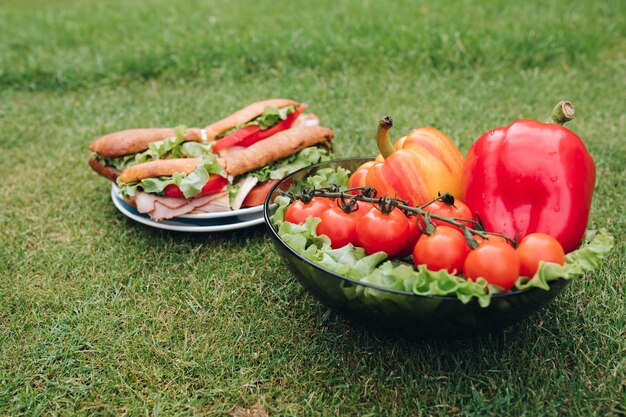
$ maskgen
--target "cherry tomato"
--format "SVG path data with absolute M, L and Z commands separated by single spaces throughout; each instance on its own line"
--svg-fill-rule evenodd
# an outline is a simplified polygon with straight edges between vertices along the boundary
M 475 281 L 480 277 L 484 278 L 491 284 L 501 287 L 506 291 L 512 288 L 519 276 L 520 268 L 520 259 L 515 249 L 508 245 L 501 242 L 493 241 L 483 241 L 479 246 L 468 254 L 464 264 L 464 272 L 466 278 Z
M 247 194 L 247 195 L 242 204 L 242 207 L 249 207 L 258 205 L 263 204 L 267 195 L 273 187 L 279 180 L 269 180 L 257 185 Z
M 331 241 L 331 248 L 336 249 L 345 246 L 349 243 L 356 245 L 356 224 L 358 217 L 346 213 L 339 207 L 335 206 L 322 212 L 319 216 L 321 220 L 316 229 L 318 235 L 327 235 Z
M 374 204 L 368 202 L 358 201 L 357 204 L 358 205 L 358 209 L 351 214 L 358 216 L 356 217 L 361 217 L 366 214 L 368 213 L 375 208 Z
M 223 189 L 228 183 L 228 179 L 219 175 L 211 174 L 207 182 L 203 187 L 198 195 L 202 195 L 214 193 Z M 174 184 L 169 184 L 171 185 L 166 186 L 163 193 L 166 197 L 184 197 L 183 193 L 178 186 Z
M 328 199 L 320 197 L 314 197 L 310 202 L 306 203 L 299 200 L 292 203 L 287 209 L 285 213 L 285 221 L 296 224 L 303 223 L 307 220 L 308 217 L 320 217 L 321 213 L 327 210 L 331 207 L 331 203 Z
M 560 243 L 552 236 L 542 233 L 533 233 L 524 237 L 520 243 L 517 249 L 521 264 L 520 269 L 520 274 L 527 277 L 533 277 L 538 270 L 540 261 L 551 262 L 563 265 L 565 261 L 565 255 L 564 250 Z
M 418 223 L 418 218 L 414 216 L 406 216 L 409 227 L 409 231 L 407 235 L 407 241 L 403 250 L 398 254 L 402 257 L 406 257 L 412 254 L 414 248 L 422 233 L 419 228 Z
M 417 242 L 413 251 L 413 256 L 415 265 L 426 265 L 427 268 L 433 271 L 444 269 L 451 273 L 455 272 L 460 273 L 463 269 L 463 265 L 469 249 L 462 233 L 456 228 L 448 226 L 438 226 L 435 232 L 431 235 L 422 235 Z
M 459 199 L 455 199 L 454 205 L 447 204 L 441 201 L 437 201 L 428 205 L 424 209 L 424 211 L 437 215 L 453 218 L 460 218 L 472 220 L 473 217 L 471 211 L 468 206 Z M 445 221 L 433 218 L 432 220 L 435 225 L 439 225 L 451 227 L 456 227 Z M 458 221 L 461 223 L 471 227 L 473 223 L 465 221 Z M 421 225 L 424 226 L 423 220 Z
M 508 240 L 501 236 L 495 235 L 488 235 L 488 238 L 483 238 L 477 235 L 473 235 L 474 239 L 479 243 L 479 245 L 483 243 L 484 242 L 495 242 L 502 243 L 507 245 L 512 246 L 512 243 Z
M 358 226 L 356 230 L 356 234 L 358 245 L 364 248 L 368 254 L 384 251 L 391 257 L 397 256 L 405 248 L 408 234 L 409 234 L 409 226 L 406 217 L 402 211 L 395 209 L 386 214 L 377 209 L 372 209 L 358 219 Z

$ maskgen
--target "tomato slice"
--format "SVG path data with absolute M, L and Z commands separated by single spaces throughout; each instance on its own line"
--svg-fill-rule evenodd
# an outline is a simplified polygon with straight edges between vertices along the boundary
M 280 121 L 273 126 L 262 131 L 259 126 L 255 125 L 247 126 L 221 139 L 217 140 L 213 148 L 213 152 L 217 153 L 234 146 L 247 147 L 262 140 L 272 136 L 281 131 L 289 129 L 302 112 L 307 108 L 307 104 L 300 104 L 293 113 L 287 116 L 285 120 Z
M 228 182 L 227 178 L 220 176 L 221 175 L 211 174 L 207 183 L 203 187 L 198 195 L 202 195 L 214 193 L 223 189 Z M 183 193 L 178 186 L 174 184 L 170 184 L 164 188 L 164 195 L 167 197 L 184 197 Z
M 255 206 L 263 204 L 267 195 L 272 188 L 279 180 L 269 180 L 264 182 L 253 187 L 244 200 L 241 207 L 248 207 Z
M 216 141 L 212 151 L 215 153 L 221 152 L 221 151 L 233 146 L 239 146 L 240 142 L 248 136 L 252 135 L 260 131 L 260 127 L 256 125 L 250 125 L 238 130 L 233 133 L 226 136 Z

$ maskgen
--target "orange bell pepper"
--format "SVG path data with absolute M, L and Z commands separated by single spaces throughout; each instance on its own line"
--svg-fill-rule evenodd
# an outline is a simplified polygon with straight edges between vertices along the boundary
M 421 205 L 435 198 L 438 194 L 448 192 L 458 199 L 462 195 L 461 184 L 463 164 L 463 158 L 459 150 L 443 132 L 433 128 L 424 128 L 416 129 L 392 145 L 389 136 L 389 130 L 393 124 L 391 117 L 386 117 L 380 120 L 377 135 L 377 144 L 381 154 L 374 161 L 370 161 L 360 166 L 350 178 L 348 186 L 353 187 L 369 186 L 376 189 L 378 197 L 396 197 L 406 200 L 412 205 Z

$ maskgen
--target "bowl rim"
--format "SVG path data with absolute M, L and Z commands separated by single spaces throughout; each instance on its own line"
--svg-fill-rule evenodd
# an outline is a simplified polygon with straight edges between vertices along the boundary
M 349 157 L 345 158 L 339 158 L 317 163 L 300 169 L 290 174 L 283 178 L 274 185 L 267 195 L 263 205 L 263 212 L 266 224 L 275 238 L 290 252 L 297 257 L 316 269 L 353 285 L 357 285 L 373 289 L 384 292 L 407 296 L 427 298 L 438 300 L 460 301 L 457 297 L 449 295 L 442 295 L 416 294 L 412 292 L 383 287 L 365 282 L 358 281 L 325 268 L 303 257 L 293 249 L 279 236 L 272 223 L 270 218 L 269 207 L 271 197 L 281 185 L 302 171 L 309 170 L 325 165 L 350 161 L 360 160 L 364 162 L 374 160 L 375 157 Z M 493 299 L 500 299 L 529 293 L 540 288 L 530 288 L 528 289 L 511 291 L 494 294 L 490 297 Z M 469 302 L 476 302 L 477 300 L 473 299 Z

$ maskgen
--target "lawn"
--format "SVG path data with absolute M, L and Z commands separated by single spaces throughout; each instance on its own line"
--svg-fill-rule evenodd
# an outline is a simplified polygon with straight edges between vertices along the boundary
M 623 202 L 626 197 L 626 3 L 622 1 L 510 2 L 503 0 L 453 2 L 312 1 L 308 2 L 164 0 L 0 0 L 0 174 L 4 180 L 0 195 L 0 415 L 224 415 L 262 409 L 271 415 L 526 416 L 555 415 L 624 416 L 626 405 L 626 226 Z M 118 213 L 109 199 L 109 185 L 87 167 L 89 141 L 107 132 L 138 126 L 201 126 L 255 100 L 279 95 L 307 102 L 324 123 L 336 130 L 336 156 L 372 155 L 375 151 L 374 134 L 377 119 L 386 113 L 394 117 L 396 138 L 415 127 L 430 125 L 445 131 L 465 153 L 481 133 L 521 118 L 546 119 L 555 103 L 566 97 L 577 106 L 577 119 L 567 126 L 584 138 L 599 170 L 589 227 L 609 229 L 618 244 L 599 272 L 574 280 L 555 302 L 526 321 L 500 333 L 461 340 L 410 341 L 360 328 L 329 311 L 304 290 L 275 253 L 264 226 L 233 232 L 196 235 L 161 231 L 140 225 Z

